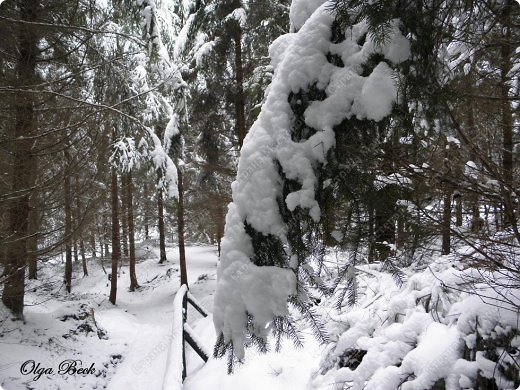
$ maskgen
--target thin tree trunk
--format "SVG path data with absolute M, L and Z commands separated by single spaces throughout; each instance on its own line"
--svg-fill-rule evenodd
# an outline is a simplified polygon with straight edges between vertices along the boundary
M 88 276 L 87 263 L 84 243 L 82 235 L 83 235 L 83 231 L 82 227 L 78 226 L 76 230 L 77 238 L 76 242 L 79 244 L 79 250 L 82 261 L 83 276 Z M 80 223 L 81 215 L 81 201 L 79 192 L 76 196 L 76 219 L 77 223 Z
M 149 203 L 150 205 L 149 198 L 149 191 L 148 184 L 145 180 L 144 185 L 144 189 L 143 193 L 144 197 L 144 219 L 145 237 L 146 241 L 150 238 L 149 233 L 149 226 L 150 216 Z
M 96 250 L 96 241 L 95 236 L 93 233 L 90 237 L 90 244 L 92 252 L 92 257 L 95 258 L 97 257 Z
M 219 202 L 218 208 L 217 219 L 217 235 L 218 255 L 220 259 L 221 249 L 221 243 L 224 233 L 225 217 L 223 207 Z
M 118 175 L 114 166 L 111 170 L 111 195 L 112 217 L 112 244 L 111 267 L 111 285 L 109 301 L 115 305 L 116 301 L 117 293 L 118 265 L 121 256 L 120 241 L 119 210 L 118 187 Z
M 495 204 L 494 206 L 494 216 L 495 230 L 498 231 L 500 230 L 500 214 L 499 210 Z
M 128 224 L 129 252 L 129 263 L 130 285 L 130 291 L 135 291 L 139 286 L 137 281 L 135 265 L 136 266 L 135 239 L 135 228 L 133 210 L 133 181 L 132 172 L 128 172 L 126 179 L 127 216 Z
M 456 192 L 454 196 L 455 200 L 456 225 L 457 227 L 461 227 L 463 224 L 463 210 L 462 197 L 460 193 L 461 192 Z
M 478 193 L 472 193 L 470 198 L 471 206 L 471 211 L 472 215 L 471 220 L 471 231 L 474 233 L 478 232 L 480 229 L 479 225 L 481 224 L 480 220 L 479 197 Z M 474 113 L 474 108 L 473 99 L 470 98 L 468 104 L 468 126 L 470 137 L 476 137 L 476 133 Z M 470 155 L 470 160 L 476 164 L 478 157 L 472 148 Z M 471 84 L 471 89 L 473 86 Z
M 163 190 L 159 188 L 157 195 L 158 220 L 160 252 L 160 259 L 159 263 L 161 264 L 167 261 L 166 253 L 165 240 L 165 234 L 164 213 Z
M 104 258 L 105 255 L 103 249 L 104 249 L 104 245 L 103 245 L 101 237 L 100 236 L 100 241 L 99 239 L 100 245 L 100 258 L 102 263 Z
M 371 263 L 375 260 L 375 229 L 374 227 L 375 223 L 374 212 L 374 208 L 372 204 L 368 204 L 368 242 L 369 246 L 368 251 L 368 262 Z
M 121 240 L 124 257 L 128 258 L 129 254 L 128 247 L 128 226 L 126 217 L 122 216 L 126 214 L 127 206 L 127 193 L 126 188 L 127 184 L 126 179 L 126 174 L 121 174 L 121 182 L 122 186 L 121 191 L 121 206 L 123 211 L 121 220 L 122 230 L 122 235 Z
M 472 205 L 471 208 L 471 230 L 473 233 L 477 233 L 481 229 L 482 221 L 480 218 L 480 205 L 478 204 L 478 200 L 474 200 Z M 475 195 L 477 198 L 478 199 L 478 195 Z
M 5 280 L 2 296 L 3 304 L 19 318 L 23 318 L 23 314 L 25 287 L 25 272 L 27 256 L 27 244 L 28 224 L 31 190 L 34 186 L 36 173 L 33 168 L 35 164 L 35 157 L 32 150 L 34 141 L 29 137 L 37 133 L 37 119 L 34 113 L 33 101 L 34 94 L 20 93 L 14 97 L 15 116 L 16 116 L 13 142 L 10 151 L 13 157 L 13 169 L 12 192 L 18 195 L 9 203 L 7 213 L 9 242 L 7 246 L 7 257 L 4 270 Z M 36 29 L 21 25 L 17 41 L 18 45 L 18 56 L 15 68 L 19 84 L 22 89 L 25 84 L 31 85 L 37 79 L 36 72 L 36 64 L 38 49 L 38 38 L 36 34 Z M 27 0 L 19 3 L 20 17 L 22 21 L 34 22 L 38 13 L 39 2 L 35 0 Z
M 71 187 L 70 166 L 71 160 L 69 152 L 67 148 L 64 153 L 65 160 L 64 177 L 64 200 L 65 222 L 65 229 L 64 233 L 65 237 L 65 280 L 66 290 L 69 294 L 71 291 L 72 267 L 72 212 Z
M 500 92 L 502 100 L 501 103 L 502 106 L 501 111 L 502 116 L 501 120 L 503 140 L 503 150 L 502 165 L 504 180 L 504 203 L 505 209 L 504 226 L 511 226 L 515 220 L 515 213 L 513 203 L 511 197 L 511 190 L 513 187 L 513 126 L 512 109 L 509 100 L 509 75 L 512 65 L 511 18 L 512 0 L 506 0 L 503 12 L 502 19 L 503 32 L 501 50 L 501 75 Z
M 81 219 L 80 205 L 79 194 L 79 181 L 77 177 L 75 181 L 74 192 L 74 198 L 76 202 L 72 205 L 73 215 L 73 247 L 74 263 L 77 265 L 79 262 L 79 236 L 81 233 L 80 219 Z
M 88 276 L 88 272 L 86 255 L 85 251 L 84 242 L 81 238 L 79 241 L 79 242 L 81 258 L 82 258 L 82 262 L 83 276 Z
M 442 233 L 442 255 L 448 255 L 451 251 L 451 190 L 446 189 L 444 194 L 443 201 L 443 215 L 441 231 Z
M 234 33 L 235 64 L 235 73 L 236 93 L 235 100 L 236 122 L 239 146 L 241 149 L 246 133 L 245 108 L 245 96 L 243 87 L 244 79 L 244 75 L 242 53 L 242 30 L 240 26 L 236 26 Z
M 79 263 L 78 248 L 78 242 L 76 238 L 73 241 L 73 254 L 74 262 L 75 264 Z
M 187 274 L 187 270 L 185 253 L 184 230 L 184 211 L 183 194 L 184 190 L 183 185 L 183 175 L 182 170 L 178 167 L 178 191 L 179 195 L 177 212 L 178 228 L 179 260 L 180 268 L 180 281 L 181 285 L 188 285 Z
M 108 257 L 109 251 L 109 243 L 108 245 L 109 239 L 108 240 L 109 233 L 109 229 L 108 224 L 106 218 L 106 216 L 104 216 L 103 219 L 104 220 L 103 225 L 103 238 L 105 253 L 105 257 Z

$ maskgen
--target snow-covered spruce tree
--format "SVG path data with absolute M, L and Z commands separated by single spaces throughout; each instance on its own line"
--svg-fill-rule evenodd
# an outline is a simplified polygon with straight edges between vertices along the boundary
M 183 158 L 183 139 L 180 129 L 181 120 L 186 126 L 186 93 L 187 85 L 183 79 L 181 72 L 181 59 L 177 45 L 183 30 L 182 22 L 189 24 L 189 15 L 196 11 L 196 4 L 190 1 L 183 2 L 180 8 L 176 2 L 163 2 L 157 3 L 153 0 L 144 0 L 137 3 L 142 7 L 141 14 L 144 34 L 149 46 L 149 58 L 151 67 L 150 78 L 160 82 L 159 97 L 160 107 L 155 111 L 153 123 L 157 135 L 163 137 L 165 156 L 173 165 L 172 169 L 175 173 L 177 208 L 177 228 L 178 232 L 181 284 L 187 284 L 187 275 L 184 245 L 184 194 L 182 170 L 184 165 Z M 164 178 L 170 181 L 163 172 L 159 172 L 158 198 L 161 239 L 161 262 L 166 261 L 164 229 L 162 192 L 164 185 Z M 171 12 L 176 10 L 178 14 Z M 173 57 L 169 54 L 173 52 Z
M 358 324 L 359 312 L 345 309 L 338 317 L 334 312 L 335 325 L 331 326 L 340 341 L 331 343 L 314 386 L 319 387 L 333 382 L 353 389 L 410 388 L 515 388 L 520 384 L 516 362 L 518 351 L 513 340 L 518 333 L 518 267 L 515 228 L 495 233 L 504 228 L 499 221 L 493 226 L 486 213 L 478 214 L 497 202 L 505 206 L 509 187 L 503 159 L 507 156 L 509 134 L 502 131 L 508 128 L 515 73 L 510 61 L 518 61 L 518 56 L 511 56 L 511 36 L 507 27 L 511 19 L 518 18 L 520 8 L 507 1 L 482 3 L 454 1 L 388 2 L 337 1 L 340 22 L 348 24 L 367 19 L 373 32 L 399 15 L 403 34 L 411 38 L 411 57 L 402 67 L 406 77 L 400 85 L 405 106 L 391 114 L 391 120 L 411 129 L 409 141 L 416 151 L 415 156 L 394 160 L 395 165 L 407 168 L 404 180 L 412 180 L 413 198 L 407 202 L 420 212 L 419 224 L 434 234 L 434 251 L 453 254 L 448 257 L 430 259 L 429 269 L 433 272 L 433 285 L 430 275 L 414 275 L 421 267 L 416 256 L 409 276 L 411 280 L 398 298 L 398 289 L 390 292 L 370 286 L 364 293 L 364 297 L 387 296 L 379 302 L 366 301 L 372 306 L 363 324 Z M 464 223 L 462 216 L 451 217 L 453 203 L 458 210 L 461 194 L 470 194 L 471 223 Z M 422 315 L 424 319 L 415 336 L 402 338 L 403 332 Z M 433 343 L 439 354 L 424 353 L 426 345 Z M 415 288 L 426 300 L 419 304 L 413 297 Z M 496 236 L 505 240 L 499 245 Z M 418 140 L 423 147 L 414 147 Z M 411 300 L 404 305 L 402 298 Z M 497 333 L 494 329 L 507 329 Z M 504 211 L 507 220 L 507 206 Z
M 183 25 L 176 38 L 173 52 L 176 60 L 183 63 L 182 73 L 189 87 L 187 104 L 189 119 L 189 129 L 186 137 L 186 181 L 197 184 L 189 186 L 198 190 L 192 192 L 188 187 L 186 196 L 187 212 L 192 215 L 187 226 L 190 236 L 208 240 L 215 240 L 219 243 L 223 233 L 225 206 L 230 200 L 230 185 L 236 171 L 236 158 L 238 147 L 239 129 L 244 129 L 244 118 L 247 129 L 258 113 L 258 104 L 262 101 L 265 89 L 273 72 L 268 65 L 268 44 L 288 28 L 288 0 L 271 2 L 210 1 L 202 2 L 188 1 L 178 5 L 182 10 Z M 237 81 L 239 67 L 242 72 L 242 82 Z M 237 85 L 242 85 L 242 90 Z
M 349 130 L 348 124 L 360 122 L 373 129 L 374 136 L 380 136 L 387 116 L 391 113 L 398 98 L 398 65 L 410 57 L 410 44 L 400 31 L 399 19 L 392 20 L 385 30 L 385 40 L 369 32 L 369 25 L 365 19 L 353 25 L 343 26 L 336 21 L 336 14 L 328 1 L 294 1 L 291 7 L 291 24 L 294 32 L 278 38 L 270 47 L 271 62 L 274 67 L 274 77 L 260 115 L 250 130 L 241 151 L 237 179 L 232 186 L 233 200 L 228 209 L 215 301 L 214 322 L 219 337 L 214 354 L 222 357 L 227 349 L 241 360 L 244 356 L 244 345 L 253 343 L 264 350 L 268 333 L 272 331 L 278 336 L 288 335 L 298 340 L 289 315 L 288 302 L 301 311 L 312 324 L 318 338 L 325 339 L 319 322 L 310 310 L 306 291 L 307 285 L 320 285 L 310 265 L 313 250 L 304 239 L 312 237 L 321 220 L 327 171 L 335 168 L 337 138 Z
M 114 7 L 106 10 L 111 21 L 107 27 L 116 33 L 129 35 L 133 39 L 110 39 L 105 36 L 99 36 L 98 49 L 91 54 L 113 59 L 113 63 L 104 63 L 103 71 L 95 75 L 93 82 L 96 101 L 102 101 L 111 108 L 105 114 L 105 125 L 108 133 L 112 133 L 111 140 L 115 150 L 111 157 L 112 165 L 112 185 L 113 235 L 112 244 L 115 255 L 112 263 L 113 273 L 117 272 L 117 262 L 120 220 L 125 227 L 128 214 L 124 207 L 120 213 L 118 194 L 114 189 L 119 190 L 118 175 L 131 179 L 130 173 L 140 167 L 137 162 L 143 162 L 154 170 L 159 177 L 158 184 L 158 198 L 162 200 L 163 195 L 177 197 L 177 168 L 167 152 L 172 134 L 176 133 L 177 113 L 174 108 L 180 106 L 183 101 L 182 90 L 184 83 L 177 67 L 171 63 L 161 35 L 164 26 L 160 17 L 169 13 L 161 8 L 157 8 L 154 2 L 140 2 L 138 8 L 134 3 L 130 4 L 136 12 L 125 17 L 121 9 L 126 5 L 121 2 L 115 2 Z M 116 296 L 117 278 L 112 277 L 111 301 L 115 302 Z M 128 186 L 123 186 L 121 199 L 126 203 L 131 198 L 126 190 Z M 135 270 L 131 270 L 131 288 L 135 288 L 137 284 Z M 130 35 L 136 31 L 143 34 L 143 39 Z M 111 78 L 107 83 L 106 74 Z
M 0 24 L 1 35 L 14 37 L 2 43 L 2 102 L 2 141 L 6 146 L 2 153 L 2 169 L 7 175 L 6 189 L 2 188 L 0 208 L 13 218 L 9 226 L 2 227 L 2 236 L 10 239 L 0 242 L 0 247 L 11 253 L 5 263 L 3 299 L 19 315 L 23 307 L 25 263 L 29 263 L 30 278 L 36 277 L 37 262 L 59 253 L 65 242 L 77 241 L 78 234 L 89 221 L 96 206 L 96 181 L 101 179 L 90 162 L 96 159 L 100 130 L 91 125 L 99 118 L 99 110 L 92 98 L 91 90 L 85 86 L 96 64 L 87 59 L 95 36 L 99 36 L 103 25 L 100 8 L 91 1 L 76 0 L 65 5 L 57 1 L 37 2 L 6 1 L 1 4 L 3 18 Z M 86 200 L 78 207 L 78 196 L 65 196 L 67 191 L 55 191 L 70 179 L 73 188 L 80 180 Z M 23 130 L 38 138 L 38 143 L 16 133 Z M 67 213 L 72 218 L 64 218 L 65 203 L 71 206 Z M 70 156 L 70 164 L 64 164 L 65 153 Z M 25 204 L 30 206 L 28 210 L 22 210 Z

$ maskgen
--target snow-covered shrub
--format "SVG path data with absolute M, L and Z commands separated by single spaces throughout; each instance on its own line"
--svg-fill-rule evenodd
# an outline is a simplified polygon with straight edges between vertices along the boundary
M 520 317 L 514 305 L 508 304 L 504 300 L 520 301 L 518 290 L 505 288 L 497 291 L 480 282 L 474 286 L 476 294 L 465 292 L 469 279 L 474 279 L 478 274 L 478 270 L 466 267 L 452 256 L 436 258 L 424 271 L 411 268 L 407 271 L 408 281 L 399 289 L 387 273 L 361 266 L 360 286 L 362 293 L 358 306 L 327 314 L 328 331 L 334 336 L 321 363 L 321 369 L 313 383 L 316 388 L 333 389 L 476 389 L 512 389 L 520 385 L 518 361 L 520 356 L 518 330 Z

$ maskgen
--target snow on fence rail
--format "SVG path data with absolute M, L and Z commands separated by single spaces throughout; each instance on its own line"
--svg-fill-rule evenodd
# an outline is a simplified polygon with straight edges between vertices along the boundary
M 201 305 L 189 291 L 187 285 L 182 285 L 177 292 L 173 304 L 174 307 L 173 314 L 172 335 L 170 348 L 168 353 L 165 376 L 163 382 L 163 390 L 181 390 L 186 374 L 185 340 L 206 363 L 210 354 L 204 348 L 202 344 L 192 328 L 187 323 L 187 304 L 189 303 L 203 316 L 207 318 L 208 314 Z

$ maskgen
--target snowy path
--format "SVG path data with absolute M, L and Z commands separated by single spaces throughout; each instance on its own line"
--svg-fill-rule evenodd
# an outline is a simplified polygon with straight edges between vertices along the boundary
M 129 347 L 124 360 L 109 383 L 108 390 L 133 389 L 161 390 L 166 366 L 167 355 L 171 340 L 171 325 L 173 309 L 172 303 L 175 293 L 179 286 L 175 284 L 175 292 L 171 289 L 171 284 L 159 286 L 146 300 L 140 301 L 120 299 L 118 306 L 125 309 L 124 316 L 120 310 L 114 309 L 114 313 L 107 312 L 102 320 L 105 327 L 111 325 L 114 329 L 107 329 L 123 339 L 130 340 Z M 217 257 L 213 247 L 188 247 L 186 253 L 188 264 L 188 280 L 192 287 L 191 292 L 206 305 L 213 300 L 211 296 L 213 292 L 208 290 L 211 281 L 215 279 Z M 178 265 L 178 257 L 177 248 L 170 248 L 167 252 L 169 262 Z M 200 282 L 196 282 L 201 275 L 208 275 L 208 278 L 203 277 Z

